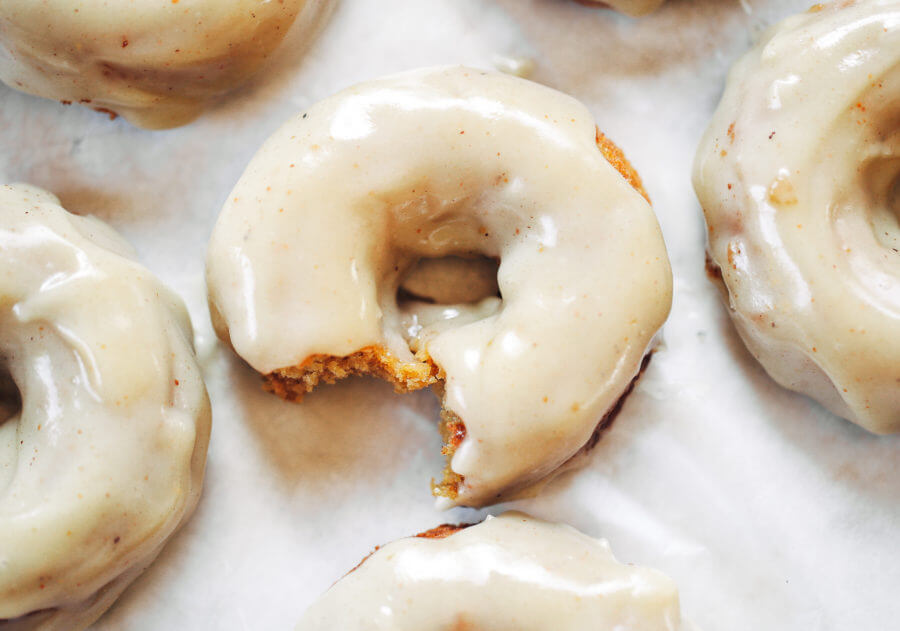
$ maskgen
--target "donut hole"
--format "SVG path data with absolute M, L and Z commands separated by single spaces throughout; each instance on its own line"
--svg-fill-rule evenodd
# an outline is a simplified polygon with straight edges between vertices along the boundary
M 7 487 L 12 478 L 15 469 L 17 452 L 16 448 L 17 424 L 12 419 L 18 417 L 22 407 L 20 392 L 6 368 L 0 363 L 0 494 Z
M 397 295 L 398 305 L 413 301 L 447 305 L 476 303 L 488 297 L 501 297 L 497 277 L 500 262 L 494 258 L 483 256 L 464 257 L 456 256 L 433 258 L 422 258 L 413 265 L 401 279 Z
M 862 170 L 863 189 L 867 194 L 873 232 L 876 239 L 881 245 L 896 252 L 900 250 L 900 156 L 887 158 L 880 158 L 869 161 Z
M 21 397 L 19 391 L 8 370 L 4 367 L 0 366 L 0 425 L 14 416 L 18 415 L 21 409 Z
M 894 225 L 896 229 L 895 236 L 895 244 L 900 233 L 900 160 L 897 160 L 897 171 L 892 183 L 889 187 L 887 198 L 887 208 L 889 212 L 893 217 Z
M 424 361 L 427 354 L 422 355 L 424 339 L 447 328 L 462 326 L 481 320 L 497 313 L 503 305 L 498 280 L 499 262 L 496 258 L 480 255 L 465 256 L 450 255 L 420 258 L 400 275 L 396 295 L 396 307 L 397 319 L 386 318 L 386 338 L 395 340 L 394 349 L 401 344 L 420 361 Z M 394 306 L 390 305 L 387 310 L 393 310 Z

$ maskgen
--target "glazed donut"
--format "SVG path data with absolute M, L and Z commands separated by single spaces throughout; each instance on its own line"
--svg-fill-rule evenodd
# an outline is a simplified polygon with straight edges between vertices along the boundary
M 449 462 L 443 482 L 434 488 L 444 504 L 484 505 L 515 494 L 555 471 L 581 449 L 632 382 L 671 305 L 671 273 L 659 226 L 634 172 L 614 146 L 599 135 L 589 112 L 571 97 L 522 79 L 457 66 L 418 70 L 361 84 L 323 101 L 285 124 L 258 152 L 228 199 L 212 235 L 206 264 L 210 303 L 216 330 L 253 368 L 264 374 L 269 389 L 292 400 L 322 383 L 365 372 L 392 381 L 399 392 L 437 384 L 443 395 L 442 427 Z M 497 276 L 502 299 L 491 295 L 472 305 L 397 304 L 397 289 L 406 271 L 420 259 L 479 255 L 500 260 Z
M 710 265 L 728 289 L 731 316 L 747 347 L 779 385 L 811 396 L 833 412 L 875 433 L 900 432 L 900 198 L 900 3 L 896 0 L 864 0 L 817 6 L 774 27 L 731 71 L 725 94 L 698 151 L 693 181 L 708 223 Z
M 379 548 L 313 604 L 296 627 L 296 631 L 358 631 L 382 629 L 397 631 L 434 631 L 490 629 L 514 629 L 518 631 L 583 631 L 587 629 L 627 629 L 631 631 L 679 631 L 681 619 L 677 586 L 659 571 L 618 563 L 606 541 L 591 538 L 566 525 L 545 522 L 513 511 L 473 526 L 443 526 L 420 535 L 391 543 Z
M 589 6 L 598 6 L 607 7 L 633 17 L 638 17 L 646 15 L 655 11 L 663 5 L 666 0 L 575 0 L 580 3 Z
M 189 516 L 200 494 L 210 426 L 210 405 L 192 349 L 190 323 L 182 303 L 145 269 L 132 261 L 129 246 L 101 221 L 68 214 L 53 195 L 30 186 L 0 186 L 0 397 L 19 410 L 10 418 L 0 417 L 0 629 L 82 629 L 99 617 L 160 551 L 164 543 Z
M 175 127 L 192 121 L 211 101 L 244 83 L 277 48 L 307 0 L 280 0 L 276 2 L 253 0 L 138 0 L 129 2 L 96 0 L 3 0 L 0 4 L 0 80 L 17 90 L 67 103 L 82 103 L 97 110 L 121 115 L 137 126 L 153 129 Z

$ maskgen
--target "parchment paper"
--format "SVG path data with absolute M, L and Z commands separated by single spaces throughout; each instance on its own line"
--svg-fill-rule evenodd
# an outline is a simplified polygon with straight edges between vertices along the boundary
M 471 521 L 512 506 L 610 540 L 619 559 L 659 568 L 677 579 L 685 614 L 705 630 L 884 630 L 900 628 L 900 437 L 874 437 L 773 383 L 740 343 L 704 270 L 704 226 L 689 180 L 694 149 L 721 92 L 727 68 L 769 22 L 806 8 L 811 0 L 672 0 L 658 13 L 638 21 L 564 0 L 345 0 L 332 11 L 321 9 L 318 36 L 308 48 L 296 35 L 255 82 L 191 125 L 174 131 L 146 132 L 79 107 L 68 107 L 0 88 L 0 180 L 33 182 L 58 194 L 70 210 L 101 216 L 131 240 L 146 265 L 183 296 L 190 308 L 215 414 L 204 496 L 193 519 L 95 629 L 291 629 L 309 603 L 379 544 L 447 522 Z M 441 472 L 436 398 L 427 392 L 399 397 L 387 385 L 363 378 L 320 390 L 298 406 L 261 392 L 259 377 L 213 338 L 205 303 L 203 259 L 211 228 L 227 195 L 255 150 L 288 116 L 351 83 L 427 64 L 462 63 L 491 68 L 499 57 L 533 59 L 533 79 L 574 95 L 588 105 L 603 130 L 623 147 L 644 178 L 667 242 L 675 276 L 674 308 L 665 329 L 665 342 L 614 425 L 594 450 L 585 468 L 556 480 L 540 497 L 482 511 L 434 511 L 427 481 Z

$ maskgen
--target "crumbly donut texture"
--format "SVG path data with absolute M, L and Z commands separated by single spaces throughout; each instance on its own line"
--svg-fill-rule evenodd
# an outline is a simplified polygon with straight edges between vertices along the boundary
M 280 0 L 272 3 L 255 0 L 135 0 L 129 2 L 97 0 L 3 0 L 0 4 L 0 80 L 17 90 L 67 103 L 80 103 L 112 115 L 121 115 L 137 126 L 154 129 L 175 127 L 192 121 L 211 101 L 245 82 L 279 45 L 307 0 Z
M 612 145 L 598 136 L 592 116 L 580 103 L 558 92 L 518 78 L 459 67 L 440 67 L 410 72 L 358 85 L 322 102 L 285 124 L 259 151 L 226 203 L 209 245 L 207 269 L 211 308 L 219 335 L 266 378 L 269 389 L 295 399 L 322 381 L 330 382 L 350 374 L 373 373 L 390 380 L 401 392 L 435 384 L 443 396 L 445 451 L 451 458 L 448 476 L 436 489 L 447 504 L 484 505 L 512 495 L 554 472 L 589 440 L 596 426 L 636 376 L 653 337 L 666 318 L 671 302 L 671 273 L 659 228 L 649 203 L 604 156 L 604 152 L 639 185 L 639 180 Z M 503 299 L 491 295 L 474 304 L 443 305 L 396 301 L 398 284 L 419 258 L 476 255 L 499 259 L 498 283 Z
M 81 630 L 97 619 L 158 554 L 166 541 L 189 516 L 200 494 L 210 427 L 210 404 L 192 349 L 190 323 L 181 301 L 133 259 L 129 246 L 103 222 L 67 213 L 52 194 L 30 186 L 0 186 L 0 395 L 9 403 L 11 390 L 20 395 L 11 418 L 0 417 L 0 629 Z
M 610 8 L 633 17 L 638 17 L 646 15 L 655 11 L 664 4 L 666 0 L 577 0 L 579 3 L 591 6 L 602 6 Z
M 900 432 L 900 215 L 897 204 L 900 175 L 900 6 L 899 0 L 860 0 L 821 5 L 776 25 L 731 71 L 723 99 L 700 146 L 695 164 L 694 184 L 708 223 L 708 254 L 728 290 L 731 317 L 749 350 L 780 385 L 815 398 L 831 411 L 875 433 Z
M 501 631 L 583 631 L 587 629 L 627 629 L 631 631 L 677 631 L 682 628 L 678 594 L 674 581 L 656 570 L 621 564 L 615 559 L 606 541 L 591 538 L 566 525 L 550 523 L 511 511 L 470 527 L 446 526 L 380 547 L 313 604 L 296 627 L 297 631 L 374 631 L 381 628 L 396 631 L 454 631 L 487 629 Z

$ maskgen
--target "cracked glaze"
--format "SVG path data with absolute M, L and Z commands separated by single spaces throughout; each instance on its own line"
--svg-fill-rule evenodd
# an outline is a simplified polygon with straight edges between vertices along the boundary
M 120 114 L 134 124 L 145 128 L 167 128 L 184 124 L 197 117 L 210 101 L 244 83 L 279 45 L 307 0 L 180 0 L 129 0 L 3 0 L 0 4 L 0 80 L 18 90 L 51 99 L 76 103 Z
M 10 376 L 21 396 L 21 410 L 14 405 L 12 418 L 0 418 L 0 629 L 79 629 L 96 619 L 159 552 L 163 544 L 192 511 L 201 490 L 211 410 L 191 345 L 191 327 L 181 301 L 132 258 L 130 247 L 101 221 L 68 214 L 53 195 L 31 186 L 0 186 L 0 383 L 0 396 L 10 400 Z
M 566 525 L 546 522 L 512 511 L 441 538 L 407 538 L 383 546 L 314 603 L 297 626 L 295 631 L 323 631 L 337 629 L 349 631 L 483 631 L 583 631 L 587 629 L 627 629 L 631 631 L 677 631 L 682 628 L 677 589 L 673 581 L 658 571 L 619 563 L 614 557 L 606 541 L 591 538 Z
M 447 374 L 443 405 L 463 419 L 468 433 L 451 460 L 453 471 L 466 477 L 455 503 L 474 506 L 489 503 L 542 479 L 577 452 L 634 377 L 671 304 L 671 272 L 656 218 L 645 199 L 606 161 L 597 147 L 595 124 L 589 112 L 571 97 L 522 79 L 458 67 L 423 69 L 361 84 L 323 101 L 285 124 L 257 153 L 224 207 L 210 243 L 207 270 L 210 299 L 219 334 L 262 374 L 299 364 L 315 353 L 344 356 L 368 346 L 383 346 L 403 360 L 413 362 L 410 345 L 424 351 Z M 397 309 L 396 290 L 406 270 L 420 258 L 477 254 L 500 260 L 498 280 L 503 300 L 488 298 L 472 310 L 450 310 L 468 316 L 454 327 L 445 311 L 433 326 L 402 326 L 411 315 Z
M 709 226 L 709 254 L 728 288 L 732 318 L 749 349 L 779 384 L 817 399 L 832 411 L 876 433 L 900 432 L 900 190 L 900 3 L 896 0 L 864 0 L 817 7 L 776 25 L 731 71 L 724 97 L 701 144 L 695 164 L 694 183 Z

